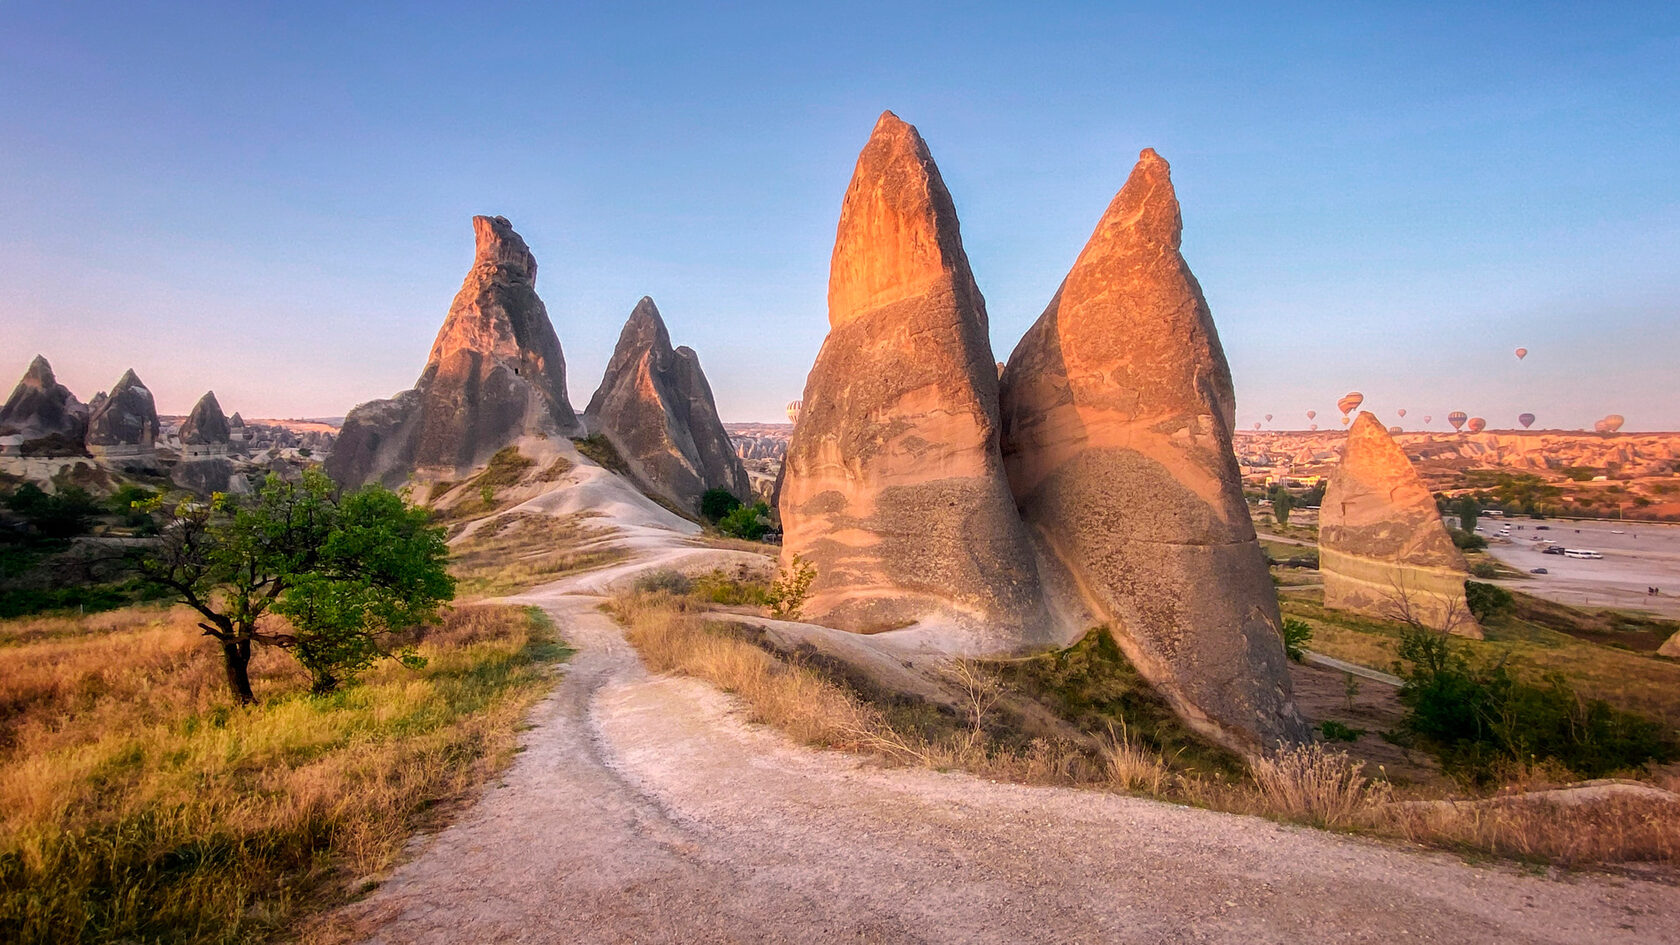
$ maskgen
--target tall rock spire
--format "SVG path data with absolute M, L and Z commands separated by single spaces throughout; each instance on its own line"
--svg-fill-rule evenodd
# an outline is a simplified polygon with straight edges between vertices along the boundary
M 567 396 L 564 358 L 557 335 L 534 286 L 537 264 L 525 243 L 504 217 L 474 216 L 475 260 L 452 304 L 415 388 L 389 400 L 363 404 L 349 414 L 328 464 L 328 471 L 342 482 L 399 482 L 417 468 L 453 474 L 478 464 L 522 435 L 574 435 L 582 430 Z
M 86 444 L 91 452 L 114 455 L 151 453 L 160 428 L 153 395 L 130 368 L 93 411 L 89 420 Z
M 1050 304 L 1014 350 L 1002 376 L 1003 453 L 1014 495 L 1039 547 L 1053 608 L 1069 621 L 1105 623 L 1138 669 L 1196 729 L 1248 753 L 1303 736 L 1281 642 L 1277 598 L 1244 501 L 1232 442 L 1235 402 L 1229 370 L 1201 289 L 1179 252 L 1182 219 L 1165 160 L 1145 149 Z
M 1341 461 L 1329 480 L 1321 506 L 1319 543 L 1325 607 L 1396 620 L 1479 639 L 1483 633 L 1467 606 L 1464 587 L 1468 575 L 1466 562 L 1445 528 L 1434 498 L 1403 451 L 1372 413 L 1362 410 L 1349 429 Z
M 722 487 L 744 501 L 751 496 L 750 483 L 740 459 L 734 452 L 717 413 L 710 387 L 691 348 L 672 348 L 667 328 L 653 300 L 644 296 L 634 308 L 623 329 L 601 383 L 584 413 L 585 427 L 608 438 L 645 486 L 692 510 L 697 510 L 703 492 Z
M 38 455 L 72 455 L 82 453 L 89 411 L 66 386 L 58 383 L 50 365 L 44 357 L 37 354 L 0 410 L 0 435 L 21 437 L 21 452 Z
M 882 114 L 859 158 L 840 213 L 828 291 L 830 331 L 806 383 L 802 411 L 790 441 L 779 496 L 786 558 L 799 553 L 817 568 L 807 615 L 845 630 L 876 631 L 927 620 L 960 625 L 988 649 L 1015 649 L 1043 640 L 1049 624 L 1039 600 L 1030 549 L 1010 496 L 997 446 L 997 381 L 983 300 L 969 269 L 952 200 L 921 136 L 891 112 Z

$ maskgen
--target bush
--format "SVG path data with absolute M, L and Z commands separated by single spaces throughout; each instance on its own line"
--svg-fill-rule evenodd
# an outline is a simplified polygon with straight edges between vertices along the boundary
M 703 517 L 714 524 L 718 522 L 731 512 L 742 506 L 741 501 L 728 490 L 720 488 L 711 488 L 703 494 L 700 501 L 700 510 Z
M 1284 618 L 1281 633 L 1286 654 L 1292 661 L 1303 662 L 1305 646 L 1311 641 L 1313 634 L 1311 626 L 1303 620 L 1292 618 Z
M 1488 545 L 1486 539 L 1469 531 L 1449 527 L 1449 532 L 1455 546 L 1462 550 L 1468 551 L 1485 549 Z
M 1465 581 L 1466 602 L 1473 616 L 1480 622 L 1485 622 L 1510 612 L 1514 606 L 1514 599 L 1511 593 L 1503 588 L 1494 585 L 1471 581 Z
M 1365 729 L 1348 726 L 1344 723 L 1334 720 L 1324 720 L 1319 727 L 1321 735 L 1328 741 L 1353 742 L 1366 733 Z
M 816 576 L 816 568 L 798 554 L 794 554 L 790 563 L 781 568 L 767 595 L 772 617 L 795 621 L 801 619 L 803 607 L 809 596 L 810 587 Z
M 687 577 L 674 569 L 664 568 L 646 572 L 638 577 L 634 584 L 634 588 L 637 592 L 648 593 L 667 593 L 675 595 L 681 595 L 689 593 L 694 583 Z
M 759 539 L 769 530 L 770 524 L 768 518 L 769 510 L 767 504 L 759 503 L 752 506 L 740 506 L 722 517 L 717 524 L 719 532 L 726 536 L 755 541 Z
M 1404 681 L 1398 697 L 1407 710 L 1396 734 L 1415 739 L 1438 757 L 1446 771 L 1475 784 L 1497 781 L 1502 771 L 1518 765 L 1551 759 L 1583 777 L 1596 777 L 1680 758 L 1680 746 L 1661 723 L 1579 696 L 1559 674 L 1547 676 L 1543 687 L 1516 681 L 1504 662 L 1474 666 L 1443 634 L 1413 630 L 1402 637 L 1394 670 Z

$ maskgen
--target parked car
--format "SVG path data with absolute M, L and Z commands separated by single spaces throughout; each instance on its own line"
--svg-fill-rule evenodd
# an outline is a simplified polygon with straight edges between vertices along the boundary
M 1553 545 L 1543 549 L 1541 553 L 1551 555 L 1562 555 L 1566 554 L 1567 549 L 1560 545 Z
M 1548 574 L 1549 572 L 1547 568 L 1543 567 L 1539 567 L 1530 569 L 1530 574 Z
M 1550 530 L 1550 526 L 1546 525 L 1538 525 L 1534 527 L 1537 530 Z

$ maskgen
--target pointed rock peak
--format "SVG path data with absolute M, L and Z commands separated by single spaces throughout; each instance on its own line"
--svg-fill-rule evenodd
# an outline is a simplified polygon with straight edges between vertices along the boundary
M 232 427 L 241 428 L 245 426 L 245 422 L 240 413 L 236 411 L 229 419 L 229 426 Z
M 199 399 L 180 428 L 179 435 L 182 442 L 190 445 L 225 443 L 229 440 L 228 422 L 213 391 L 209 391 Z
M 1342 467 L 1348 475 L 1364 479 L 1374 476 L 1401 475 L 1412 478 L 1411 462 L 1378 418 L 1369 411 L 1361 411 L 1350 426 L 1344 448 Z
M 838 327 L 869 311 L 922 293 L 932 281 L 960 272 L 963 280 L 971 282 L 954 205 L 927 147 L 917 130 L 888 111 L 877 122 L 870 138 L 860 154 L 843 203 L 832 260 L 828 300 L 831 327 Z
M 487 265 L 502 269 L 528 280 L 534 280 L 537 268 L 536 263 L 527 245 L 505 217 L 475 216 L 473 222 L 476 240 L 475 266 Z
M 1110 204 L 1087 249 L 1107 249 L 1112 246 L 1165 245 L 1176 251 L 1181 244 L 1182 222 L 1180 209 L 1170 175 L 1170 165 L 1153 150 L 1145 148 L 1125 184 Z
M 134 370 L 133 368 L 128 368 L 111 391 L 113 395 L 118 391 L 125 390 L 132 388 L 147 389 Z
M 50 388 L 56 385 L 56 381 L 52 368 L 45 357 L 38 354 L 31 362 L 22 378 L 22 382 L 31 386 L 43 388 Z
M 623 328 L 618 345 L 619 351 L 629 347 L 642 348 L 652 346 L 670 349 L 668 330 L 652 297 L 643 296 L 637 303 Z

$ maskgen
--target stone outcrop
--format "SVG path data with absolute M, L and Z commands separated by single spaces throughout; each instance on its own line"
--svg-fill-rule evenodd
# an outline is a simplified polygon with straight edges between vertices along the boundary
M 1050 606 L 1066 623 L 1105 624 L 1136 667 L 1193 727 L 1246 753 L 1303 737 L 1283 649 L 1275 591 L 1246 506 L 1232 443 L 1235 403 L 1229 369 L 1199 285 L 1180 254 L 1181 217 L 1166 161 L 1146 149 L 1049 305 L 1009 357 L 1002 381 L 1003 452 L 1013 493 L 1038 545 Z
M 1677 659 L 1680 659 L 1680 632 L 1676 632 L 1657 651 L 1659 655 Z
M 428 362 L 414 388 L 392 399 L 359 405 L 346 419 L 326 469 L 343 484 L 377 481 L 395 485 L 417 470 L 450 477 L 485 462 L 496 451 L 524 435 L 575 435 L 582 430 L 567 396 L 564 359 L 559 341 L 535 286 L 537 265 L 527 246 L 504 217 L 473 217 L 476 240 L 475 260 L 435 340 Z
M 230 442 L 230 430 L 229 423 L 213 391 L 202 396 L 182 423 L 178 433 L 183 453 L 188 456 L 225 454 Z
M 828 302 L 830 330 L 805 386 L 802 411 L 789 443 L 779 491 L 784 560 L 798 554 L 815 565 L 816 577 L 805 613 L 812 619 L 851 631 L 876 631 L 928 620 L 979 629 L 996 649 L 1017 649 L 1044 640 L 1049 628 L 1038 593 L 1030 547 L 1011 498 L 997 446 L 997 378 L 983 299 L 970 273 L 953 202 L 920 135 L 890 112 L 882 115 L 860 156 L 844 200 L 831 262 Z
M 1465 602 L 1466 563 L 1443 524 L 1434 498 L 1399 445 L 1371 412 L 1361 412 L 1349 429 L 1342 459 L 1326 488 L 1319 516 L 1320 569 L 1324 580 L 1324 604 L 1329 608 L 1412 623 L 1475 638 L 1483 636 Z
M 82 455 L 88 419 L 88 408 L 79 401 L 69 389 L 57 382 L 50 365 L 43 356 L 36 355 L 0 411 L 0 440 L 5 440 L 6 451 L 39 456 Z
M 87 450 L 95 456 L 139 456 L 153 454 L 159 429 L 159 421 L 153 396 L 133 370 L 129 368 L 107 395 L 97 401 L 89 419 L 86 440 Z
M 694 352 L 686 347 L 673 349 L 666 326 L 652 298 L 643 297 L 634 308 L 623 329 L 601 383 L 584 413 L 584 427 L 607 437 L 645 487 L 690 510 L 697 510 L 702 494 L 712 488 L 724 488 L 743 501 L 752 497 L 747 475 L 718 416 L 712 393 Z

